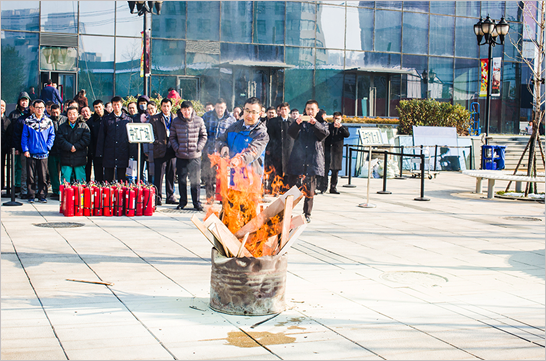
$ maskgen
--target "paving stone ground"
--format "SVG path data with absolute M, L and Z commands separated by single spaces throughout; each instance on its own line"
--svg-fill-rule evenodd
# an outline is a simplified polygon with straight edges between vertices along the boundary
M 143 359 L 250 359 L 469 360 L 545 359 L 545 206 L 536 202 L 484 198 L 485 194 L 473 194 L 476 180 L 456 172 L 444 172 L 426 182 L 425 195 L 431 201 L 417 202 L 420 179 L 388 180 L 388 188 L 394 194 L 382 195 L 375 193 L 383 187 L 380 179 L 371 179 L 370 201 L 377 208 L 359 208 L 366 200 L 366 179 L 351 179 L 356 188 L 339 187 L 341 195 L 317 194 L 311 223 L 288 254 L 287 311 L 255 328 L 250 327 L 269 316 L 234 316 L 215 312 L 208 307 L 210 283 L 210 245 L 189 220 L 195 212 L 165 212 L 175 205 L 161 206 L 153 217 L 82 217 L 66 218 L 58 213 L 58 201 L 1 208 L 1 359 L 76 359 L 80 360 Z M 38 222 L 83 222 L 81 228 L 40 228 Z M 68 281 L 66 279 L 112 282 L 112 286 Z

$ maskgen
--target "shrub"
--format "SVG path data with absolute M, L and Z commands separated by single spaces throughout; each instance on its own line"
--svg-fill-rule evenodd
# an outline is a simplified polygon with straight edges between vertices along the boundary
M 199 101 L 195 100 L 190 100 L 198 116 L 202 116 L 205 112 L 205 108 L 203 104 Z M 180 99 L 177 101 L 173 101 L 173 106 L 172 111 L 175 115 L 179 109 L 181 104 L 186 99 Z M 123 106 L 127 106 L 131 101 L 137 102 L 138 99 L 133 96 L 129 96 L 123 99 Z M 160 108 L 161 101 L 164 97 L 159 96 L 156 98 L 148 98 L 154 102 L 159 110 Z
M 399 118 L 400 122 L 398 128 L 398 134 L 412 135 L 413 126 L 428 126 L 451 127 L 456 127 L 458 135 L 468 135 L 468 130 L 471 123 L 470 112 L 459 104 L 452 105 L 451 103 L 439 102 L 433 99 L 413 99 L 411 100 L 401 100 L 397 108 L 399 112 Z
M 348 117 L 344 115 L 342 118 L 342 123 L 352 123 L 375 124 L 397 124 L 399 123 L 399 119 L 393 118 L 382 118 L 378 117 L 374 118 L 366 117 Z M 333 120 L 333 116 L 327 116 L 326 119 L 327 120 L 331 122 Z

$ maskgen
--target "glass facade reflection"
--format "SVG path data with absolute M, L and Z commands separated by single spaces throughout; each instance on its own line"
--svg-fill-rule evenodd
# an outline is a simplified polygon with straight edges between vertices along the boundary
M 51 2 L 45 1 L 40 2 L 41 6 L 40 24 L 41 31 L 49 32 L 68 33 L 76 33 L 78 26 L 78 1 L 68 1 L 60 3 L 52 1 Z
M 479 102 L 484 113 L 485 98 L 478 98 L 480 58 L 487 57 L 487 46 L 478 46 L 472 27 L 481 16 L 489 15 L 498 21 L 503 15 L 510 24 L 510 32 L 505 45 L 493 47 L 493 57 L 503 57 L 501 96 L 492 100 L 491 131 L 504 133 L 517 132 L 521 109 L 522 65 L 515 43 L 522 39 L 524 29 L 522 15 L 517 2 L 485 1 L 170 1 L 164 2 L 161 15 L 148 15 L 146 27 L 151 30 L 151 95 L 165 95 L 168 88 L 176 88 L 185 97 L 206 103 L 220 97 L 226 98 L 230 109 L 252 95 L 260 96 L 267 106 L 286 101 L 302 112 L 305 101 L 315 98 L 328 114 L 338 111 L 350 116 L 398 116 L 396 106 L 401 99 L 428 98 L 469 106 L 473 102 Z M 127 2 L 89 1 L 49 2 L 27 1 L 3 1 L 1 10 L 2 44 L 2 97 L 12 105 L 18 93 L 32 86 L 38 87 L 48 77 L 74 79 L 76 90 L 86 89 L 89 100 L 142 94 L 143 80 L 140 75 L 141 36 L 144 26 L 143 17 L 130 13 Z

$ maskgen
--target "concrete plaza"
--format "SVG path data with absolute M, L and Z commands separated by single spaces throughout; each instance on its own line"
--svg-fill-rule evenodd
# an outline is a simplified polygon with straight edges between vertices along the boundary
M 472 193 L 476 180 L 456 172 L 445 172 L 426 182 L 425 195 L 431 201 L 418 203 L 420 179 L 388 180 L 389 196 L 375 193 L 382 187 L 380 178 L 371 180 L 371 201 L 377 208 L 361 208 L 357 205 L 366 202 L 366 179 L 352 179 L 357 188 L 338 187 L 341 195 L 317 195 L 311 223 L 288 254 L 287 311 L 254 328 L 250 327 L 270 316 L 231 316 L 208 309 L 210 281 L 210 244 L 191 223 L 192 209 L 175 213 L 173 205 L 159 207 L 153 217 L 62 217 L 57 200 L 1 209 L 1 359 L 287 359 L 326 360 L 331 359 L 494 360 L 545 359 L 545 204 L 526 201 L 491 199 Z M 85 225 L 79 228 L 42 228 L 35 225 L 46 222 L 78 222 Z M 70 281 L 66 279 L 110 282 L 111 286 Z

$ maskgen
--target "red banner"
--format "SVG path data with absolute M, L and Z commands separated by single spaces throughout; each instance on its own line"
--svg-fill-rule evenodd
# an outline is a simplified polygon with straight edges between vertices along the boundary
M 488 59 L 481 59 L 480 66 L 481 71 L 480 72 L 481 76 L 480 74 L 481 79 L 480 86 L 479 97 L 486 97 L 487 95 L 488 83 L 487 85 L 488 73 Z
M 144 32 L 141 32 L 141 46 L 142 50 L 140 66 L 140 77 L 144 77 L 145 73 L 147 77 L 150 73 L 150 54 L 151 50 L 150 37 L 150 30 L 146 31 L 146 53 L 145 55 L 144 48 Z M 146 61 L 143 60 L 146 59 Z

